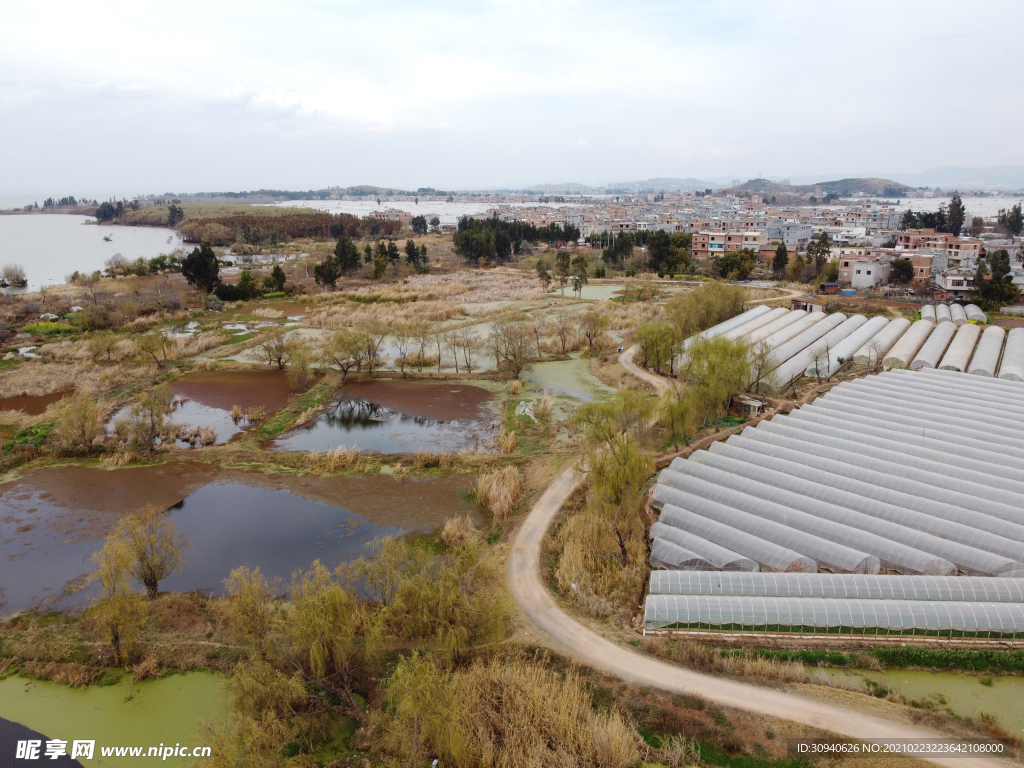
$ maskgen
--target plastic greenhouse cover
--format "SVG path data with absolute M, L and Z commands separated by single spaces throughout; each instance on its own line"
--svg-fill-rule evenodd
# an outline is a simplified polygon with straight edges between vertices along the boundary
M 975 304 L 968 304 L 965 308 L 965 312 L 969 321 L 981 323 L 987 323 L 987 318 L 984 312 Z
M 932 319 L 923 318 L 914 323 L 899 339 L 882 360 L 885 366 L 908 366 L 914 358 L 934 329 L 935 325 Z
M 853 354 L 853 362 L 860 365 L 876 365 L 880 360 L 884 360 L 886 355 L 911 326 L 911 321 L 906 318 L 895 318 L 887 326 L 867 341 Z
M 654 522 L 649 531 L 649 535 L 653 538 L 661 538 L 693 552 L 705 560 L 717 570 L 730 571 L 755 571 L 759 569 L 758 563 L 752 560 L 678 528 L 670 526 L 660 522 Z
M 759 328 L 751 332 L 746 336 L 745 341 L 752 346 L 784 329 L 789 327 L 808 315 L 807 310 L 791 310 L 786 314 Z
M 774 332 L 763 340 L 765 347 L 777 351 L 781 346 L 830 316 L 821 312 L 805 313 L 805 316 L 782 329 Z
M 926 369 L 918 379 L 908 379 L 905 371 L 892 370 L 878 376 L 879 381 L 888 386 L 898 386 L 905 388 L 910 384 L 918 385 L 922 391 L 933 395 L 990 409 L 994 407 L 998 410 L 1005 407 L 1018 414 L 1023 413 L 1024 409 L 1014 400 L 1022 393 L 1013 391 L 1008 387 L 1015 387 L 1014 383 L 1003 380 L 959 376 L 952 380 L 947 377 L 960 372 L 939 369 Z
M 740 325 L 720 334 L 722 338 L 731 339 L 737 339 L 745 336 L 789 314 L 789 309 L 779 307 L 757 316 Z
M 999 633 L 1014 634 L 1024 632 L 1024 604 L 1010 603 L 809 598 L 649 595 L 645 610 L 645 628 L 652 629 L 671 627 L 727 626 L 756 628 L 785 627 L 876 629 L 895 631 L 919 630 L 928 632 Z
M 926 367 L 936 367 L 941 357 L 956 331 L 957 327 L 951 323 L 942 322 L 940 317 L 940 321 L 935 328 L 910 364 L 910 368 L 915 370 Z
M 888 326 L 889 320 L 883 317 L 874 317 L 869 319 L 852 333 L 829 349 L 828 362 L 819 373 L 818 363 L 813 360 L 806 370 L 804 375 L 828 377 L 836 373 L 841 366 L 840 359 L 846 361 L 853 358 L 855 352 L 870 341 Z
M 769 510 L 759 510 L 758 514 L 748 512 L 702 496 L 659 483 L 655 493 L 661 500 L 705 518 L 758 537 L 768 542 L 787 548 L 818 561 L 819 565 L 834 571 L 862 573 L 877 573 L 879 569 L 879 558 L 847 545 L 835 543 L 816 533 L 824 521 L 818 521 L 812 533 L 805 529 L 814 520 L 807 515 L 802 516 L 803 531 L 759 514 L 769 514 Z
M 1024 383 L 997 379 L 992 380 L 976 379 L 965 379 L 954 372 L 926 371 L 927 376 L 943 381 L 946 386 L 967 386 L 979 390 L 986 390 L 991 392 L 1018 393 L 1024 392 Z M 892 373 L 898 375 L 913 375 L 908 371 L 893 371 Z M 1016 330 L 1022 330 L 1020 335 L 1024 335 L 1024 329 L 1009 329 L 1008 336 Z
M 923 305 L 920 309 L 920 315 L 921 319 L 929 320 L 933 322 L 936 320 L 936 316 L 935 307 L 931 305 Z
M 998 365 L 1006 335 L 1005 330 L 998 326 L 989 326 L 982 332 L 980 340 L 967 369 L 968 373 L 987 377 L 994 377 L 998 369 Z
M 791 430 L 791 434 L 746 428 L 737 438 L 730 437 L 728 441 L 743 440 L 742 445 L 758 452 L 771 454 L 780 448 L 792 449 L 793 460 L 817 466 L 814 462 L 819 457 L 831 460 L 834 471 L 841 473 L 844 466 L 859 469 L 869 469 L 892 480 L 911 479 L 943 491 L 959 492 L 966 499 L 974 498 L 980 502 L 992 502 L 1021 509 L 1024 496 L 1015 492 L 996 488 L 968 477 L 952 476 L 945 467 L 924 460 L 900 461 L 901 454 L 890 451 L 858 451 L 859 443 L 842 440 L 828 440 L 812 434 L 807 440 L 796 430 Z
M 980 327 L 974 324 L 966 324 L 966 319 L 964 319 L 945 354 L 937 367 L 941 369 L 965 372 L 981 333 Z
M 760 305 L 703 331 L 687 339 L 683 343 L 683 349 L 688 348 L 697 338 L 714 338 L 759 316 L 767 313 L 772 310 L 764 305 Z
M 810 572 L 817 572 L 818 568 L 817 563 L 812 559 L 758 537 L 698 515 L 671 504 L 665 504 L 661 509 L 660 522 L 683 530 L 706 539 L 757 562 L 763 570 L 787 572 L 799 571 Z
M 652 542 L 649 562 L 652 567 L 657 567 L 677 569 L 686 568 L 693 570 L 710 570 L 714 567 L 695 554 L 667 540 L 656 538 Z
M 801 493 L 815 498 L 825 496 L 822 486 L 852 494 L 854 498 L 844 497 L 843 505 L 856 504 L 856 508 L 867 508 L 868 501 L 886 504 L 960 524 L 979 531 L 984 531 L 1017 542 L 1024 542 L 1024 526 L 1019 522 L 1024 514 L 1024 510 L 1007 508 L 1009 519 L 997 517 L 951 503 L 961 495 L 945 492 L 923 496 L 882 486 L 853 477 L 854 472 L 840 474 L 788 460 L 779 455 L 768 456 L 745 450 L 734 444 L 716 444 L 719 448 L 714 451 L 697 451 L 688 460 L 753 479 L 758 479 L 764 476 L 751 465 L 783 475 L 789 475 L 807 482 L 807 487 Z M 901 485 L 917 491 L 922 484 L 905 481 Z M 867 470 L 861 470 L 862 476 L 871 477 Z M 930 497 L 944 495 L 946 501 Z
M 719 572 L 662 572 L 651 573 L 649 593 L 653 595 L 702 595 L 809 598 L 911 600 L 973 602 L 1007 602 L 1024 603 L 1024 579 L 956 576 L 920 576 L 805 573 L 794 574 Z
M 788 511 L 790 517 L 798 518 L 803 513 L 858 530 L 860 534 L 829 533 L 828 528 L 813 529 L 797 518 L 793 523 L 831 540 L 859 548 L 876 555 L 890 568 L 904 573 L 951 574 L 951 562 L 964 570 L 983 575 L 998 575 L 1024 570 L 1024 544 L 964 524 L 867 498 L 833 487 L 810 482 L 800 477 L 756 466 L 727 461 L 730 471 L 693 460 L 680 465 L 680 472 L 663 473 L 661 481 L 681 489 L 708 496 L 707 484 L 714 484 L 776 505 L 774 520 Z
M 947 503 L 955 509 L 964 509 L 978 514 L 1024 526 L 1024 509 L 967 493 L 948 487 L 940 487 L 917 479 L 925 474 L 911 470 L 912 476 L 887 474 L 876 467 L 885 463 L 861 465 L 821 455 L 824 450 L 820 448 L 812 454 L 801 451 L 801 444 L 795 441 L 784 445 L 753 440 L 740 436 L 732 436 L 725 443 L 717 442 L 709 446 L 708 453 L 713 456 L 723 456 L 763 466 L 779 466 L 792 467 L 791 474 L 799 468 L 822 472 L 840 482 L 856 483 L 886 498 L 910 498 L 923 505 L 934 505 Z M 786 463 L 780 465 L 774 464 L 775 459 Z

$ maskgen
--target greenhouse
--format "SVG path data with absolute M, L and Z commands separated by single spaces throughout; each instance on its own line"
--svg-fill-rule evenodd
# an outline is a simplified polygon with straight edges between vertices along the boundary
M 1011 637 L 1024 631 L 1024 384 L 941 369 L 896 370 L 836 385 L 829 393 L 786 415 L 778 415 L 673 463 L 660 472 L 650 500 L 661 519 L 651 529 L 652 547 L 665 540 L 700 557 L 704 563 L 652 572 L 647 611 L 647 629 L 781 631 L 929 634 L 950 637 Z M 703 541 L 757 566 L 725 570 L 694 547 Z M 949 322 L 938 328 L 983 335 L 977 326 Z M 676 529 L 690 538 L 672 541 Z
M 854 599 L 904 600 L 1024 603 L 1024 579 L 996 579 L 981 577 L 877 575 L 842 575 L 830 574 L 719 573 L 666 570 L 651 573 L 649 594 L 654 595 L 682 595 Z
M 1024 639 L 1024 603 L 867 599 L 840 599 L 785 597 L 663 595 L 648 595 L 644 618 L 645 630 L 736 631 L 772 633 L 807 633 L 864 636 L 918 636 L 948 638 Z

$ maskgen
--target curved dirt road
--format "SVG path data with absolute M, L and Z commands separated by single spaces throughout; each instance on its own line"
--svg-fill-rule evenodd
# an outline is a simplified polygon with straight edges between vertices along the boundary
M 637 349 L 635 344 L 619 354 L 618 362 L 628 372 L 635 377 L 651 385 L 660 393 L 670 390 L 674 385 L 672 381 L 641 368 L 633 362 L 633 358 Z
M 584 626 L 560 609 L 540 578 L 540 555 L 543 538 L 562 505 L 584 477 L 571 466 L 562 472 L 540 497 L 524 521 L 515 538 L 508 562 L 508 574 L 513 595 L 526 614 L 563 652 L 587 665 L 625 680 L 676 693 L 697 694 L 708 700 L 727 706 L 785 719 L 851 738 L 934 738 L 940 734 L 897 724 L 864 714 L 763 687 L 696 673 L 640 654 L 607 640 Z M 988 768 L 1010 765 L 994 759 L 936 757 L 929 761 L 952 768 Z M 625 353 L 625 367 L 633 373 L 632 348 Z M 654 374 L 642 371 L 645 382 Z M 669 386 L 662 380 L 659 390 Z

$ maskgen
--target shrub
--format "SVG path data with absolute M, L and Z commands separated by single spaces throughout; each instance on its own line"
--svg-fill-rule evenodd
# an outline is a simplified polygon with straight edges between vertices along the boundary
M 4 447 L 6 453 L 16 446 L 30 446 L 34 448 L 39 448 L 48 437 L 53 427 L 52 423 L 33 426 L 17 432 L 11 440 L 6 443 Z
M 29 334 L 42 335 L 48 336 L 65 333 L 72 332 L 74 328 L 66 323 L 56 322 L 46 322 L 45 321 L 27 325 L 23 327 L 22 331 Z
M 285 297 L 287 294 L 282 291 L 274 291 L 276 292 L 267 293 L 263 295 L 263 299 L 277 299 Z

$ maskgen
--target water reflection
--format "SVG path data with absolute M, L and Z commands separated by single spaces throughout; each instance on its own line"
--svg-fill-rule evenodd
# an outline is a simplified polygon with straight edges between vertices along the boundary
M 421 450 L 436 453 L 454 453 L 464 449 L 483 449 L 490 436 L 490 429 L 479 421 L 464 419 L 446 421 L 429 419 L 404 413 L 373 402 L 346 398 L 341 400 L 309 425 L 298 429 L 278 441 L 276 447 L 281 450 L 310 451 L 324 451 L 343 446 L 356 450 L 384 453 L 415 453 Z

